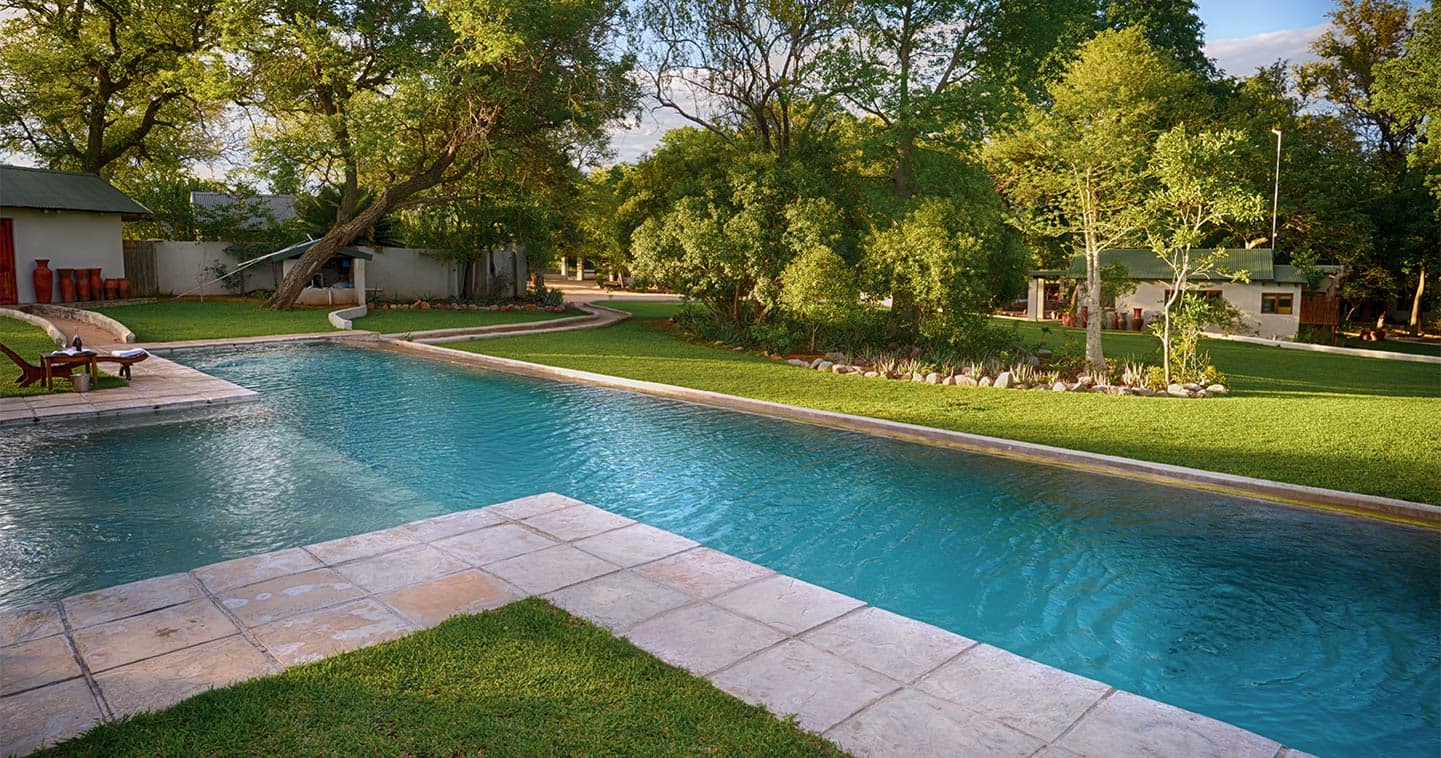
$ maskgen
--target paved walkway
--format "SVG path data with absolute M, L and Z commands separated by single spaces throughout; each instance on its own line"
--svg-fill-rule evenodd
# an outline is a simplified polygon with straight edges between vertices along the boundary
M 477 612 L 535 594 L 630 639 L 637 646 L 776 714 L 794 714 L 802 727 L 818 732 L 857 755 L 1071 756 L 1075 755 L 1252 756 L 1259 758 L 1299 755 L 1255 734 L 1040 664 L 704 547 L 692 541 L 552 492 L 327 542 L 240 559 L 68 598 L 63 601 L 0 613 L 0 754 L 23 753 L 77 734 L 98 722 L 165 707 L 204 690 L 259 676 L 433 626 L 453 614 Z
M 608 290 L 600 286 L 592 278 L 581 281 L 561 278 L 557 272 L 547 272 L 544 282 L 548 288 L 561 290 L 566 303 L 580 303 L 595 302 L 603 306 L 607 300 L 658 301 L 680 301 L 680 296 L 672 294 L 637 292 L 622 290 Z

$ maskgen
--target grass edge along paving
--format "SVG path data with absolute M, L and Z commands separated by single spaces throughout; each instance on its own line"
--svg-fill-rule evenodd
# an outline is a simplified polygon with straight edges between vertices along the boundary
M 217 339 L 332 332 L 337 331 L 328 321 L 328 313 L 343 306 L 272 311 L 255 301 L 214 300 L 204 302 L 164 300 L 152 303 L 94 309 L 124 324 L 135 333 L 138 342 L 164 342 L 200 339 Z M 366 316 L 353 321 L 354 329 L 387 333 L 401 333 L 434 329 L 487 326 L 548 320 L 569 315 L 539 311 L 431 310 L 373 310 Z
M 675 304 L 607 302 L 638 317 L 604 329 L 529 335 L 447 344 L 449 348 L 838 412 L 1272 480 L 1441 505 L 1441 393 L 1441 366 L 1301 351 L 1206 339 L 1204 347 L 1231 382 L 1231 396 L 1193 400 L 937 386 L 807 371 L 753 354 L 688 342 L 658 325 Z M 1106 333 L 1108 356 L 1154 356 L 1156 339 L 1144 334 Z M 1080 338 L 1080 331 L 1013 321 L 1021 338 L 1056 348 Z
M 536 597 L 477 615 L 455 617 L 433 628 L 395 640 L 290 669 L 286 672 L 203 693 L 162 711 L 103 724 L 37 755 L 178 756 L 201 755 L 604 755 L 608 754 L 845 755 L 829 742 L 723 692 L 704 679 L 664 663 L 625 641 Z

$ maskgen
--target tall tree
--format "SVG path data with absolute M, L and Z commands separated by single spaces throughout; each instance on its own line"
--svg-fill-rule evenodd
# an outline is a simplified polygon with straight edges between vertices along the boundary
M 1441 15 L 1433 5 L 1417 14 L 1414 23 L 1414 32 L 1400 57 L 1377 64 L 1370 104 L 1400 123 L 1417 123 L 1415 145 L 1407 157 L 1410 170 L 1421 174 L 1433 197 L 1434 219 L 1441 223 L 1441 141 L 1436 132 L 1438 119 L 1441 119 Z M 1420 331 L 1428 268 L 1434 272 L 1441 261 L 1441 254 L 1433 238 L 1428 255 L 1424 249 L 1414 262 L 1418 282 L 1412 299 L 1409 327 L 1413 336 Z
M 758 4 L 744 0 L 645 0 L 640 7 L 644 30 L 637 42 L 642 51 L 641 66 L 656 102 L 729 142 L 747 138 L 777 156 L 786 157 L 798 135 L 823 126 L 832 111 L 818 68 L 818 54 L 845 29 L 846 0 L 780 0 Z
M 1050 107 L 1031 107 L 1023 118 L 998 135 L 986 148 L 1001 194 L 1047 234 L 1067 240 L 1086 263 L 1085 303 L 1091 315 L 1086 324 L 1086 359 L 1095 369 L 1105 368 L 1100 329 L 1102 296 L 1100 252 L 1135 240 L 1146 221 L 1140 207 L 1150 184 L 1149 162 L 1155 138 L 1177 120 L 1197 80 L 1142 36 L 1140 28 L 1101 32 L 1084 45 L 1061 79 L 1049 88 Z
M 1368 272 L 1378 285 L 1373 290 L 1399 289 L 1409 278 L 1417 329 L 1427 268 L 1434 270 L 1441 255 L 1441 228 L 1435 208 L 1437 199 L 1426 191 L 1423 176 L 1408 164 L 1426 115 L 1417 109 L 1386 109 L 1384 93 L 1378 102 L 1377 80 L 1393 62 L 1402 59 L 1413 32 L 1411 7 L 1395 0 L 1340 0 L 1330 15 L 1334 28 L 1318 38 L 1312 47 L 1320 59 L 1296 68 L 1301 92 L 1328 100 L 1359 140 L 1375 173 L 1375 187 L 1365 206 L 1375 228 L 1373 260 L 1377 265 Z M 1377 326 L 1383 326 L 1387 308 L 1380 304 Z
M 259 84 L 255 101 L 276 125 L 267 142 L 273 154 L 286 158 L 313 182 L 336 181 L 343 189 L 334 226 L 303 255 L 267 304 L 274 309 L 290 308 L 311 276 L 331 257 L 395 209 L 438 199 L 436 190 L 457 183 L 501 153 L 539 142 L 573 145 L 604 140 L 603 127 L 633 106 L 635 91 L 628 77 L 629 63 L 612 50 L 621 7 L 613 0 L 439 0 L 423 4 L 401 0 L 311 3 L 260 0 L 249 25 L 236 31 L 249 39 L 242 62 L 244 72 Z M 375 200 L 362 210 L 356 209 L 362 185 L 372 190 Z
M 1053 48 L 1089 11 L 1089 2 L 1002 2 L 998 0 L 860 0 L 851 11 L 850 33 L 840 35 L 822 59 L 833 90 L 855 108 L 876 120 L 895 155 L 890 177 L 896 194 L 904 201 L 913 195 L 917 141 L 924 135 L 946 135 L 968 147 L 1013 103 L 1012 92 L 1035 89 Z
M 1152 250 L 1172 271 L 1171 289 L 1164 303 L 1161 335 L 1165 382 L 1171 383 L 1176 371 L 1186 365 L 1194 355 L 1174 356 L 1172 349 L 1172 316 L 1177 305 L 1187 293 L 1192 278 L 1216 273 L 1245 277 L 1250 272 L 1223 272 L 1218 269 L 1225 256 L 1224 246 L 1210 252 L 1200 249 L 1209 236 L 1233 222 L 1253 221 L 1263 216 L 1263 201 L 1260 195 L 1245 186 L 1243 168 L 1245 156 L 1243 135 L 1236 131 L 1191 131 L 1181 124 L 1158 138 L 1150 165 L 1158 184 L 1145 200 L 1148 219 L 1147 235 Z M 1182 381 L 1197 381 L 1188 375 Z
M 1206 57 L 1204 51 L 1204 25 L 1199 17 L 1195 0 L 1102 0 L 1100 10 L 1103 28 L 1118 29 L 1133 27 L 1144 29 L 1147 40 L 1153 45 L 1169 54 L 1174 60 L 1204 79 L 1211 80 L 1217 78 L 1219 74 L 1213 62 Z
M 223 103 L 215 18 L 219 3 L 214 0 L 179 0 L 171 2 L 56 0 L 3 0 L 0 9 L 0 147 L 34 156 L 50 167 L 102 174 L 120 161 L 176 163 L 212 153 L 214 141 L 205 137 L 205 126 L 215 120 Z

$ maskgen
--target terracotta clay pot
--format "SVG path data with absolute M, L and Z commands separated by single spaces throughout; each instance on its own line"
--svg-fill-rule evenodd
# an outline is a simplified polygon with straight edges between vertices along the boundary
M 103 280 L 104 284 L 104 298 L 107 300 L 114 300 L 118 298 L 119 286 L 118 279 L 112 278 L 107 278 Z
M 75 270 L 70 268 L 61 268 L 56 270 L 58 271 L 58 280 L 61 302 L 75 302 L 76 290 Z
M 103 285 L 100 268 L 85 269 L 88 273 L 91 292 L 91 296 L 97 300 L 102 299 Z
M 32 276 L 36 302 L 42 304 L 48 304 L 52 302 L 54 286 L 53 279 L 55 274 L 48 266 L 48 259 L 36 259 L 34 272 Z
M 119 299 L 129 299 L 131 296 L 131 284 L 128 278 L 121 278 L 117 280 L 118 282 Z
M 1133 308 L 1133 315 L 1132 328 L 1136 331 L 1141 331 L 1143 327 L 1143 312 L 1142 308 Z
M 80 269 L 76 271 L 76 296 L 78 301 L 91 301 L 91 296 L 90 279 L 85 269 Z

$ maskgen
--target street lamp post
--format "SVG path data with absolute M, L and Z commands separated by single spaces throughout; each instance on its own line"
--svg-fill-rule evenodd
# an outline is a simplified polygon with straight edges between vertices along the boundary
M 1272 233 L 1270 239 L 1270 246 L 1273 253 L 1275 248 L 1275 241 L 1277 233 L 1277 216 L 1279 193 L 1279 175 L 1281 152 L 1282 131 L 1279 129 L 1271 129 L 1272 133 L 1276 135 L 1277 139 L 1275 178 L 1273 192 L 1273 214 Z

